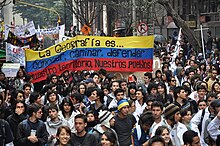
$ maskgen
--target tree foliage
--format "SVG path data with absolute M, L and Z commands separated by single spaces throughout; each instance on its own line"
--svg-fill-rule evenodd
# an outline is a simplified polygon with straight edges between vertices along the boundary
M 20 14 L 22 18 L 25 18 L 29 21 L 34 21 L 35 25 L 40 25 L 41 27 L 56 26 L 56 24 L 58 20 L 58 16 L 56 13 L 39 8 L 34 7 L 27 5 L 22 4 L 18 2 L 16 2 L 13 11 L 14 13 L 18 13 Z M 38 6 L 40 6 L 57 11 L 59 14 L 61 18 L 61 21 L 63 24 L 64 20 L 64 13 L 65 15 L 64 9 L 64 5 L 63 1 L 57 0 L 46 0 L 48 1 L 42 0 L 21 0 L 24 2 L 32 4 Z M 66 19 L 70 22 L 68 23 L 71 23 L 72 19 L 71 15 L 67 15 L 70 16 Z

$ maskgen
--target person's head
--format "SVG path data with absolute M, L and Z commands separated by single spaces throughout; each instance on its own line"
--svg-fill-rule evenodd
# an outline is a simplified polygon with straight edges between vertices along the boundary
M 171 76 L 168 81 L 169 81 L 169 85 L 172 86 L 176 87 L 176 80 L 174 76 Z
M 15 109 L 14 109 L 15 112 L 16 113 L 18 114 L 18 113 L 21 114 L 21 113 L 25 113 L 27 108 L 25 103 L 24 100 L 18 100 L 15 102 Z M 20 112 L 21 112 L 21 113 Z
M 130 100 L 128 101 L 129 105 L 129 114 L 131 114 L 135 112 L 136 110 L 136 106 L 134 100 Z
M 30 96 L 29 100 L 30 104 L 34 103 L 41 104 L 41 95 L 39 94 L 40 93 L 35 91 L 31 93 Z
M 129 104 L 127 99 L 120 99 L 122 100 L 118 101 L 117 106 L 118 104 L 118 110 L 120 115 L 124 117 L 128 115 Z
M 24 92 L 20 90 L 16 90 L 18 91 L 15 91 L 14 98 L 16 100 L 24 100 L 25 99 L 24 94 Z
M 165 146 L 165 142 L 163 138 L 160 136 L 153 136 L 150 140 L 149 138 L 148 146 Z
M 128 96 L 131 98 L 135 98 L 133 100 L 137 99 L 136 98 L 136 96 L 134 96 L 137 89 L 137 86 L 134 84 L 130 84 L 128 87 Z M 133 96 L 132 97 L 132 95 L 133 95 Z
M 101 86 L 101 88 L 103 91 L 105 95 L 105 96 L 109 94 L 110 93 L 110 89 L 108 84 L 105 84 Z
M 97 84 L 99 83 L 99 74 L 95 72 L 94 72 L 90 75 L 90 78 L 92 78 L 96 85 Z
M 189 124 L 192 118 L 192 115 L 191 110 L 185 110 L 180 112 L 182 121 L 182 123 L 187 124 Z
M 217 99 L 213 100 L 210 104 L 210 109 L 212 113 L 213 111 L 213 114 L 217 115 L 220 110 L 220 99 Z
M 186 94 L 185 89 L 181 86 L 179 86 L 175 88 L 174 91 L 174 98 L 176 99 L 178 98 L 182 99 L 186 99 Z
M 206 103 L 208 107 L 210 105 L 212 101 L 216 99 L 216 94 L 212 93 L 209 93 L 206 98 Z
M 98 101 L 98 100 L 102 103 L 104 103 L 104 93 L 101 89 L 97 88 L 95 88 L 92 90 L 91 99 L 93 101 Z
M 29 83 L 25 83 L 27 84 L 24 84 L 23 88 L 24 94 L 25 96 L 29 96 L 31 92 L 31 85 Z
M 127 81 L 125 79 L 121 79 L 123 80 L 120 80 L 120 84 L 121 90 L 122 88 L 125 93 L 127 90 L 128 85 L 127 87 Z
M 65 113 L 67 113 L 71 114 L 75 109 L 70 98 L 71 97 L 65 97 L 62 101 L 60 105 L 60 109 L 62 112 L 65 117 Z
M 67 126 L 60 126 L 57 130 L 56 137 L 58 144 L 63 145 L 67 145 L 70 139 L 71 135 L 71 131 L 69 127 Z
M 201 145 L 199 135 L 198 137 L 198 133 L 192 130 L 190 130 L 186 131 L 183 135 L 183 141 L 186 146 L 200 146 Z
M 79 114 L 75 116 L 74 122 L 75 128 L 77 132 L 77 133 L 81 133 L 85 132 L 85 129 L 87 125 L 87 117 L 83 114 Z
M 83 101 L 83 97 L 81 96 L 81 94 L 78 93 L 74 93 L 70 95 L 70 98 L 73 104 L 74 105 L 78 103 L 81 103 Z M 93 88 L 92 88 L 93 89 Z M 89 91 L 89 90 L 88 91 Z M 92 90 L 91 90 L 92 91 Z M 92 93 L 92 92 L 91 93 Z
M 171 122 L 171 126 L 172 125 L 180 121 L 181 115 L 180 114 L 180 110 L 178 106 L 172 103 L 170 104 L 166 107 L 164 111 L 164 115 L 165 119 L 170 121 Z
M 52 74 L 50 77 L 50 82 L 54 84 L 57 84 L 58 82 L 58 76 L 56 74 Z
M 155 134 L 156 135 L 161 136 L 164 140 L 167 145 L 171 143 L 172 143 L 171 140 L 170 136 L 170 132 L 168 128 L 169 127 L 164 126 L 160 126 L 156 129 Z
M 154 119 L 153 115 L 151 111 L 147 111 L 141 114 L 139 119 L 139 123 L 143 130 L 145 131 L 149 130 L 153 123 L 154 123 Z
M 218 74 L 218 73 L 217 69 L 212 69 L 211 73 L 211 77 L 212 79 L 216 79 L 216 78 Z
M 160 95 L 164 95 L 165 94 L 166 96 L 167 92 L 166 86 L 163 82 L 159 82 L 157 86 L 157 91 Z
M 119 87 L 119 81 L 115 80 L 111 82 L 111 91 L 114 93 L 116 89 L 120 88 Z
M 114 95 L 115 96 L 117 101 L 118 101 L 124 98 L 124 90 L 121 88 L 119 88 L 115 90 Z
M 151 94 L 152 95 L 156 95 L 157 93 L 157 84 L 155 83 L 150 83 L 148 86 L 147 90 L 149 95 Z
M 145 84 L 149 84 L 152 79 L 152 73 L 148 72 L 147 71 L 144 75 L 144 80 Z
M 33 117 L 37 119 L 41 119 L 43 113 L 42 112 L 41 106 L 37 104 L 33 103 L 34 104 L 31 104 L 28 106 L 27 113 L 29 116 L 29 117 Z
M 206 86 L 200 85 L 197 86 L 197 91 L 199 99 L 204 99 L 204 97 L 207 92 L 207 88 L 204 87 Z
M 186 81 L 185 80 L 182 84 L 182 86 L 188 86 L 186 87 L 191 88 L 191 86 L 190 82 Z
M 117 142 L 117 138 L 115 133 L 110 129 L 108 129 L 108 130 L 104 132 L 101 138 L 101 146 L 118 146 Z
M 52 91 L 48 91 L 46 95 L 47 100 L 51 103 L 56 103 L 54 102 L 58 101 L 59 97 L 58 99 L 58 94 L 56 92 Z
M 220 82 L 214 82 L 212 85 L 212 86 L 211 90 L 216 93 L 220 93 Z
M 58 119 L 58 109 L 57 105 L 53 104 L 50 104 L 49 109 L 48 107 L 49 119 L 50 117 L 51 121 L 56 121 L 54 120 Z
M 26 73 L 23 69 L 19 69 L 19 71 L 17 73 L 16 78 L 23 78 L 24 77 Z
M 107 73 L 108 72 L 104 69 L 101 69 L 98 71 L 100 78 L 106 77 Z
M 78 92 L 83 95 L 85 94 L 86 90 L 86 85 L 84 83 L 80 83 L 78 86 Z
M 110 122 L 114 116 L 113 115 L 112 113 L 106 110 L 102 110 L 104 111 L 100 111 L 98 115 L 100 115 L 98 117 L 100 125 L 102 126 L 106 126 L 104 127 L 108 129 L 109 127 L 110 129 Z
M 153 101 L 154 103 L 154 98 L 153 97 L 151 98 L 148 97 L 148 99 L 146 101 L 147 106 L 146 107 L 148 111 L 151 111 L 152 108 L 151 108 Z
M 155 75 L 155 77 L 161 79 L 162 75 L 162 74 L 161 70 L 156 70 Z
M 95 119 L 94 112 L 92 111 L 88 111 L 87 113 L 86 111 L 87 122 L 91 122 L 95 121 Z
M 198 106 L 199 110 L 202 110 L 206 108 L 207 106 L 207 104 L 205 100 L 203 99 L 202 99 L 198 101 Z
M 154 101 L 151 106 L 151 110 L 154 118 L 155 119 L 161 118 L 161 116 L 163 112 L 163 103 L 158 101 Z
M 136 98 L 139 102 L 141 99 L 144 103 L 146 100 L 146 96 L 143 90 L 141 89 L 137 89 L 135 95 L 136 93 Z

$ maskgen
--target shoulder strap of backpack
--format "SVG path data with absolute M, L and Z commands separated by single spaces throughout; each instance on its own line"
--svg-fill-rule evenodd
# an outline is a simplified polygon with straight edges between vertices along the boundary
M 205 109 L 203 109 L 200 122 L 198 126 L 198 128 L 201 134 L 202 128 L 202 124 L 204 117 L 205 113 Z
M 4 120 L 0 119 L 1 126 L 2 132 L 3 142 L 3 146 L 5 145 L 6 135 L 5 123 Z
M 138 140 L 139 141 L 141 137 L 141 129 L 140 125 L 137 125 L 136 128 L 137 132 L 137 136 Z

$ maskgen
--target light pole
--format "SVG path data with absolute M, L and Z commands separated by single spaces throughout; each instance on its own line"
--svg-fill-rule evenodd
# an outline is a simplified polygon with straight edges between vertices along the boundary
M 33 7 L 39 8 L 45 10 L 53 12 L 57 14 L 58 18 L 57 22 L 59 25 L 61 21 L 60 16 L 58 12 L 52 9 L 47 8 L 42 6 L 32 4 L 21 1 L 16 1 L 18 3 L 26 5 Z M 15 3 L 15 1 L 16 0 L 13 0 L 14 5 Z

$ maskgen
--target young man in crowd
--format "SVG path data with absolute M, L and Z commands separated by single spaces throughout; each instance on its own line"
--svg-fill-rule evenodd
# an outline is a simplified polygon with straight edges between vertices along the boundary
M 125 96 L 125 94 L 124 90 L 120 88 L 116 89 L 114 93 L 115 99 L 113 99 L 110 103 L 108 108 L 110 111 L 114 111 L 117 110 L 117 105 L 118 101 L 125 98 L 124 94 Z
M 118 102 L 118 114 L 114 117 L 115 121 L 114 128 L 118 136 L 118 138 L 120 146 L 128 146 L 132 144 L 131 137 L 132 129 L 134 124 L 131 119 L 128 115 L 128 112 L 129 104 L 127 100 L 128 99 L 123 99 L 119 101 Z
M 165 124 L 164 120 L 162 116 L 163 112 L 163 103 L 158 101 L 154 101 L 151 106 L 151 109 L 154 120 L 154 122 L 151 127 L 150 131 L 150 135 L 152 138 L 155 134 L 156 130 L 159 126 L 165 125 Z
M 138 87 L 139 87 L 144 90 L 145 93 L 147 94 L 148 89 L 147 91 L 148 86 L 152 79 L 152 73 L 148 72 L 147 71 L 144 75 L 144 83 L 139 84 Z
M 133 144 L 131 145 L 137 146 L 141 146 L 139 145 L 146 146 L 148 145 L 148 141 L 150 138 L 150 128 L 152 125 L 154 121 L 154 119 L 152 113 L 153 112 L 148 111 L 146 112 L 145 112 L 141 115 L 140 116 L 139 122 L 140 124 L 135 127 L 132 131 L 132 137 L 133 141 L 132 139 Z
M 56 135 L 57 129 L 61 126 L 69 126 L 68 122 L 65 120 L 58 117 L 58 107 L 56 106 L 57 105 L 51 104 L 48 109 L 49 116 L 49 120 L 45 122 L 46 126 L 46 129 L 49 135 L 48 140 L 48 141 L 47 145 L 50 146 L 54 146 L 54 145 L 56 141 Z
M 72 146 L 97 146 L 98 144 L 98 143 L 94 135 L 87 133 L 85 127 L 86 129 L 87 123 L 87 118 L 86 116 L 82 114 L 79 114 L 75 116 L 75 121 L 74 119 L 75 125 L 76 133 L 73 133 L 73 134 L 70 141 L 71 145 Z
M 180 111 L 179 107 L 172 103 L 173 104 L 168 105 L 165 109 L 164 111 L 164 115 L 168 128 L 169 126 L 171 130 L 170 132 L 172 143 L 176 146 L 183 146 L 184 144 L 182 137 L 183 133 L 188 130 L 184 124 L 180 123 L 180 117 L 181 119 Z
M 184 146 L 201 146 L 200 139 L 198 133 L 196 133 L 196 132 L 192 130 L 187 130 L 189 131 L 186 131 L 183 135 Z
M 104 103 L 108 108 L 109 110 L 109 104 L 110 104 L 112 100 L 116 100 L 114 94 L 115 90 L 119 88 L 120 86 L 119 85 L 119 81 L 116 80 L 111 82 L 111 87 L 110 85 L 111 89 L 111 93 L 110 93 L 106 96 L 104 98 Z
M 39 105 L 35 104 L 31 104 L 28 108 L 28 112 L 29 118 L 21 122 L 18 126 L 17 140 L 19 145 L 28 146 L 41 146 L 47 143 L 48 139 L 48 135 L 46 129 L 46 125 L 40 120 L 42 116 L 43 113 L 41 108 Z

